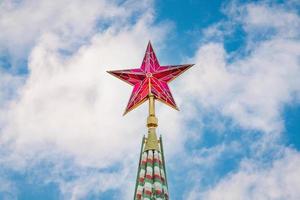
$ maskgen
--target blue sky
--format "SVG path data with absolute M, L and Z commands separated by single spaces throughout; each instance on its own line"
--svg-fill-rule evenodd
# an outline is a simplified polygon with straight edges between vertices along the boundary
M 195 63 L 193 67 L 170 85 L 181 112 L 175 111 L 159 103 L 157 107 L 159 126 L 158 133 L 163 136 L 170 194 L 172 199 L 198 200 L 203 199 L 223 200 L 256 199 L 278 199 L 293 200 L 300 199 L 300 169 L 300 105 L 300 4 L 296 1 L 198 1 L 194 0 L 180 1 L 171 0 L 159 1 L 107 1 L 103 0 L 75 1 L 11 1 L 4 0 L 0 4 L 0 199 L 15 199 L 26 200 L 43 199 L 47 200 L 62 199 L 132 199 L 141 139 L 145 132 L 146 109 L 145 104 L 122 118 L 122 114 L 132 89 L 106 74 L 105 70 L 139 67 L 147 44 L 151 40 L 161 64 L 172 64 Z

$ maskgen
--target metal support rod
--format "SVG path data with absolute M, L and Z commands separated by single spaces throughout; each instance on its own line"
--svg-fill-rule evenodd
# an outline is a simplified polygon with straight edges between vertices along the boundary
M 155 100 L 154 95 L 150 93 L 149 96 L 149 115 L 147 119 L 148 134 L 145 147 L 145 151 L 148 150 L 159 150 L 158 140 L 156 134 L 156 128 L 158 125 L 158 120 L 155 115 Z
M 154 96 L 153 94 L 149 94 L 149 115 L 147 119 L 147 127 L 150 128 L 156 128 L 158 125 L 158 120 L 155 115 L 155 101 Z

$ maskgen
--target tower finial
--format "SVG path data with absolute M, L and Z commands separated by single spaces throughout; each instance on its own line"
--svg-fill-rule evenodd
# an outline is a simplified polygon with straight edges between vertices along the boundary
M 160 150 L 159 148 L 158 141 L 156 133 L 156 128 L 158 125 L 158 120 L 155 115 L 155 100 L 154 95 L 150 93 L 149 96 L 149 114 L 147 119 L 148 135 L 146 142 L 145 149 L 145 151 L 150 150 Z

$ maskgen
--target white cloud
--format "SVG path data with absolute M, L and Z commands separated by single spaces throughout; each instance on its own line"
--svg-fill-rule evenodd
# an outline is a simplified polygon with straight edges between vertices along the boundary
M 272 167 L 260 166 L 258 165 L 255 160 L 245 161 L 242 165 L 240 170 L 236 173 L 231 174 L 227 177 L 226 177 L 214 187 L 202 194 L 194 192 L 190 194 L 189 200 L 203 198 L 203 199 L 224 200 L 246 200 L 255 199 L 259 200 L 274 199 L 296 200 L 300 198 L 300 194 L 298 189 L 300 185 L 300 171 L 299 167 L 300 161 L 300 154 L 291 150 L 287 150 L 284 157 L 273 162 Z
M 263 5 L 255 5 L 251 4 L 245 7 L 247 12 L 245 12 L 240 16 L 242 25 L 248 36 L 247 41 L 249 50 L 249 54 L 244 57 L 238 58 L 228 63 L 229 54 L 224 50 L 223 43 L 209 43 L 201 45 L 192 60 L 198 64 L 191 71 L 180 87 L 185 87 L 181 91 L 188 92 L 181 95 L 194 98 L 192 100 L 197 102 L 204 107 L 216 110 L 220 110 L 224 116 L 229 116 L 242 127 L 267 132 L 281 132 L 283 128 L 283 124 L 281 114 L 283 107 L 294 100 L 300 94 L 300 65 L 299 61 L 300 51 L 300 41 L 297 36 L 299 35 L 300 17 L 294 13 L 277 9 Z M 276 34 L 273 37 L 258 41 L 254 41 L 250 35 L 260 33 L 258 26 L 268 27 L 266 23 L 275 30 Z M 284 30 L 289 30 L 289 35 L 283 35 Z M 283 19 L 278 23 L 278 18 Z M 190 101 L 191 98 L 187 98 L 186 101 Z
M 246 34 L 246 55 L 232 59 L 231 54 L 227 53 L 223 45 L 223 40 L 229 33 L 221 34 L 221 41 L 201 44 L 192 61 L 199 64 L 188 73 L 188 77 L 178 85 L 183 88 L 181 96 L 185 97 L 186 102 L 195 103 L 210 114 L 216 112 L 232 119 L 233 123 L 246 130 L 258 130 L 262 135 L 260 140 L 248 141 L 249 146 L 245 148 L 251 151 L 249 160 L 243 158 L 240 167 L 218 182 L 207 190 L 207 185 L 202 185 L 200 180 L 193 180 L 194 187 L 189 193 L 189 199 L 239 200 L 250 199 L 282 199 L 295 200 L 300 198 L 299 188 L 300 184 L 298 178 L 300 174 L 299 167 L 299 153 L 288 149 L 283 158 L 273 161 L 274 157 L 270 156 L 268 161 L 261 161 L 262 156 L 266 156 L 266 152 L 280 152 L 283 147 L 278 142 L 284 129 L 284 120 L 282 113 L 285 106 L 294 103 L 299 104 L 300 88 L 300 42 L 299 35 L 300 17 L 294 12 L 275 5 L 270 6 L 264 3 L 253 3 L 242 5 L 233 4 L 227 10 L 232 21 L 229 25 L 241 25 Z M 194 157 L 195 161 L 202 163 L 213 161 L 219 156 L 220 152 L 225 151 L 231 147 L 220 148 L 215 146 L 208 149 L 209 157 L 205 154 Z M 220 35 L 219 27 L 224 28 L 219 24 L 204 31 L 207 37 L 213 38 L 215 34 Z M 194 113 L 190 118 L 196 118 L 198 114 Z M 267 167 L 268 163 L 272 163 L 271 167 Z M 201 179 L 202 173 L 197 177 Z
M 116 2 L 102 1 L 92 1 L 88 3 L 81 1 L 67 1 L 53 2 L 43 1 L 38 3 L 31 1 L 16 3 L 6 1 L 1 5 L 0 24 L 1 30 L 5 29 L 0 35 L 0 44 L 8 43 L 2 47 L 21 56 L 25 56 L 23 51 L 30 50 L 28 64 L 29 74 L 23 86 L 18 88 L 18 97 L 9 103 L 1 120 L 3 124 L 1 132 L 1 151 L 5 152 L 0 160 L 2 166 L 18 171 L 33 170 L 43 162 L 54 164 L 53 171 L 49 175 L 38 174 L 34 176 L 44 176 L 40 181 L 46 180 L 58 183 L 65 198 L 70 199 L 82 199 L 91 192 L 100 193 L 109 189 L 122 189 L 126 200 L 127 190 L 133 191 L 132 186 L 128 186 L 128 177 L 135 177 L 135 171 L 137 164 L 138 151 L 142 137 L 146 132 L 146 110 L 144 106 L 123 118 L 122 113 L 130 94 L 132 88 L 106 73 L 106 70 L 139 66 L 149 38 L 155 41 L 154 46 L 162 41 L 168 29 L 168 25 L 153 25 L 152 1 L 139 2 L 129 1 L 120 5 Z M 71 55 L 66 56 L 60 51 L 78 45 L 77 39 L 86 39 L 85 44 L 74 50 Z M 97 30 L 94 25 L 101 22 L 108 23 L 108 27 Z M 69 182 L 66 177 L 71 175 L 66 172 L 74 173 L 77 178 Z M 110 172 L 104 171 L 116 165 L 120 167 Z M 83 173 L 77 174 L 76 169 L 80 169 Z M 72 159 L 69 167 L 64 166 Z M 127 19 L 136 17 L 132 22 Z M 20 52 L 15 50 L 22 46 Z M 106 20 L 113 17 L 114 21 Z M 91 173 L 95 171 L 92 178 Z
M 15 88 L 18 88 L 24 81 L 24 77 L 18 75 L 14 75 L 1 70 L 0 71 L 0 78 L 1 76 L 0 83 L 0 108 L 4 106 L 7 102 L 8 101 L 15 97 L 16 93 Z
M 145 2 L 130 1 L 119 3 L 118 1 L 94 0 L 83 1 L 79 0 L 49 1 L 43 0 L 37 2 L 33 0 L 19 1 L 15 1 L 3 0 L 0 5 L 0 27 L 1 31 L 0 38 L 0 42 L 1 46 L 0 51 L 9 53 L 13 61 L 26 58 L 34 46 L 41 38 L 44 34 L 51 33 L 59 35 L 59 40 L 58 47 L 70 50 L 87 41 L 97 30 L 96 26 L 103 26 L 97 31 L 103 31 L 104 27 L 112 23 L 117 24 L 121 27 L 127 24 L 128 19 L 133 17 L 133 13 L 137 14 L 141 11 L 151 12 L 151 1 L 148 1 L 148 9 Z
M 1 174 L 0 183 L 0 197 L 4 200 L 16 200 L 17 198 L 17 194 L 18 192 L 13 182 L 9 180 L 4 178 L 6 176 L 3 174 Z
M 247 13 L 244 17 L 243 15 L 244 27 L 247 32 L 257 32 L 263 30 L 267 30 L 271 28 L 277 32 L 276 34 L 284 38 L 289 38 L 299 36 L 300 20 L 296 10 L 291 10 L 287 11 L 284 7 L 276 6 L 272 6 L 270 7 L 263 4 L 262 5 L 258 4 L 250 4 L 241 8 L 245 9 L 245 13 Z
M 89 192 L 100 193 L 109 189 L 122 189 L 122 199 L 131 198 L 133 183 L 128 187 L 129 179 L 134 181 L 139 146 L 142 135 L 146 132 L 146 109 L 145 105 L 124 117 L 121 116 L 131 91 L 131 87 L 108 75 L 106 70 L 139 66 L 148 38 L 160 44 L 164 39 L 168 30 L 168 25 L 153 25 L 152 1 L 130 1 L 122 4 L 118 2 L 98 1 L 82 2 L 84 1 L 65 1 L 52 3 L 47 1 L 28 1 L 17 3 L 6 1 L 0 5 L 0 29 L 5 31 L 0 33 L 0 45 L 17 58 L 26 56 L 29 51 L 29 75 L 22 88 L 16 80 L 18 98 L 5 105 L 0 119 L 3 124 L 0 137 L 1 149 L 5 154 L 0 159 L 2 165 L 18 171 L 33 169 L 45 160 L 53 164 L 53 170 L 49 175 L 39 174 L 43 176 L 40 180 L 58 183 L 65 199 L 83 199 Z M 240 126 L 247 129 L 253 129 L 269 133 L 279 133 L 283 128 L 281 113 L 283 106 L 300 97 L 300 69 L 299 64 L 300 46 L 298 38 L 299 17 L 294 13 L 287 13 L 284 9 L 270 8 L 265 5 L 247 4 L 245 15 L 239 16 L 245 30 L 250 36 L 266 24 L 278 31 L 272 37 L 262 41 L 252 41 L 252 36 L 248 38 L 249 55 L 235 60 L 231 63 L 227 62 L 228 54 L 221 43 L 210 43 L 201 45 L 192 60 L 197 65 L 187 72 L 178 84 L 175 94 L 178 103 L 182 109 L 181 113 L 172 112 L 168 107 L 158 106 L 159 124 L 159 133 L 163 133 L 166 143 L 166 155 L 170 158 L 174 153 L 183 151 L 188 136 L 185 124 L 186 120 L 200 118 L 196 106 L 201 105 L 208 111 L 220 111 L 222 115 L 229 117 Z M 204 195 L 214 195 L 214 191 L 225 191 L 225 181 L 232 183 L 244 175 L 249 182 L 239 192 L 243 192 L 251 183 L 259 184 L 259 175 L 264 175 L 272 182 L 272 177 L 278 168 L 289 171 L 277 161 L 269 172 L 263 169 L 247 172 L 242 169 L 228 178 Z M 208 161 L 211 166 L 228 148 L 222 145 L 201 151 L 194 161 L 197 165 Z M 7 83 L 15 83 L 15 76 L 0 80 L 0 96 L 7 97 L 5 90 Z M 298 173 L 294 166 L 296 156 L 285 159 L 291 163 L 290 172 Z M 268 186 L 265 195 L 271 195 L 271 189 L 277 185 Z M 121 168 L 108 172 L 104 171 L 116 165 Z M 72 180 L 67 180 L 68 172 L 77 177 Z M 60 50 L 72 51 L 70 55 L 65 56 Z M 213 31 L 207 31 L 208 35 L 218 32 L 215 27 Z M 287 36 L 282 36 L 285 29 L 290 31 Z M 103 22 L 103 28 L 95 27 Z M 233 148 L 239 148 L 238 144 L 233 144 Z M 289 183 L 293 179 L 285 179 Z M 281 17 L 283 22 L 277 22 Z
M 216 163 L 217 165 L 217 161 L 226 155 L 235 154 L 240 151 L 241 145 L 237 142 L 232 142 L 230 143 L 225 145 L 224 143 L 208 148 L 202 148 L 199 150 L 197 150 L 193 151 L 191 158 L 190 156 L 191 160 L 188 162 L 191 162 L 191 164 L 196 165 L 200 167 L 209 167 L 207 168 L 213 167 Z

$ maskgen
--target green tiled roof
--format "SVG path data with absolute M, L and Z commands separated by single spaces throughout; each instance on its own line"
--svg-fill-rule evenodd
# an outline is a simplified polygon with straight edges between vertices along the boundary
M 136 187 L 134 196 L 134 200 L 168 200 L 169 198 L 168 188 L 167 181 L 162 143 L 162 139 L 160 136 L 159 143 L 159 150 L 145 150 L 145 138 L 143 138 L 142 144 L 139 164 L 137 176 Z

